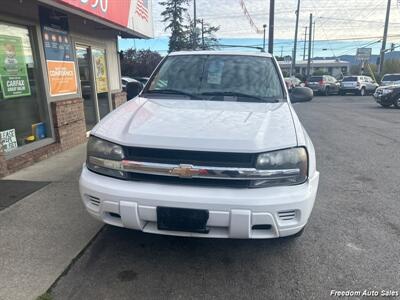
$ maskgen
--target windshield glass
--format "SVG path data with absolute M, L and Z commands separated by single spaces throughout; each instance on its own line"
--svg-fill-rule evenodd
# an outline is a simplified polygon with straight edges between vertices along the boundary
M 382 80 L 383 81 L 400 81 L 400 75 L 385 75 Z
M 309 81 L 312 82 L 318 82 L 323 80 L 323 77 L 321 76 L 315 76 L 311 77 Z
M 197 99 L 229 101 L 236 101 L 275 102 L 283 99 L 283 92 L 276 67 L 273 63 L 271 58 L 265 57 L 230 55 L 181 55 L 177 56 L 171 56 L 167 58 L 152 81 L 148 90 L 144 93 L 175 94 L 189 96 L 193 99 Z
M 346 77 L 341 81 L 346 82 L 353 82 L 358 81 L 358 78 L 356 76 L 352 76 L 350 77 Z

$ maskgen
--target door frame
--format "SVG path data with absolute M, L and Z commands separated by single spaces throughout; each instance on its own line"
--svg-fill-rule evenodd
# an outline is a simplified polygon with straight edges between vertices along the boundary
M 74 52 L 76 52 L 77 47 L 82 48 L 88 49 L 90 67 L 89 65 L 90 73 L 90 82 L 92 87 L 91 91 L 91 95 L 94 102 L 95 113 L 97 124 L 101 120 L 100 116 L 99 103 L 97 92 L 95 76 L 95 70 L 92 52 L 93 48 L 100 50 L 104 50 L 105 58 L 106 69 L 107 79 L 108 91 L 107 93 L 109 109 L 110 113 L 112 110 L 112 104 L 110 88 L 109 79 L 109 75 L 107 57 L 107 52 L 106 47 L 98 44 L 92 43 L 85 41 L 76 40 L 74 43 Z M 80 76 L 79 71 L 79 63 L 77 59 L 77 66 L 79 78 L 79 86 L 81 97 L 83 97 L 82 92 Z

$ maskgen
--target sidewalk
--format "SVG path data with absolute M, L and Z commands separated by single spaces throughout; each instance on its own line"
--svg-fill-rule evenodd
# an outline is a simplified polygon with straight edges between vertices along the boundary
M 81 145 L 4 178 L 10 180 L 47 181 L 52 182 L 48 185 L 0 212 L 0 300 L 34 299 L 45 292 L 63 272 L 71 262 L 88 243 L 100 229 L 102 225 L 87 214 L 80 199 L 78 188 L 78 180 L 81 167 L 85 157 L 85 145 Z

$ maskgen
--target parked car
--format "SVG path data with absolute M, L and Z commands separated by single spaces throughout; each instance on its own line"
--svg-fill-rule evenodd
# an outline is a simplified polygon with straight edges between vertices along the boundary
M 127 77 L 122 77 L 122 88 L 127 94 L 127 99 L 130 100 L 136 97 L 140 93 L 144 86 L 142 83 L 134 79 Z
M 385 74 L 382 79 L 381 82 L 381 86 L 385 86 L 398 85 L 400 84 L 400 74 Z
M 377 88 L 375 93 L 374 94 L 374 98 L 378 104 L 379 103 L 382 106 L 386 108 L 392 106 L 393 104 L 396 108 L 400 108 L 400 83 L 399 85 L 385 86 L 379 87 Z
M 334 94 L 336 95 L 339 94 L 339 89 L 340 85 L 338 81 L 333 77 L 328 75 L 325 75 L 321 76 L 314 76 L 310 77 L 308 81 L 306 82 L 306 86 L 312 89 L 314 93 L 321 94 L 326 96 Z
M 369 95 L 374 93 L 376 89 L 379 85 L 370 77 L 366 76 L 345 76 L 342 81 L 340 87 L 340 93 L 341 95 L 345 95 L 347 93 L 351 93 L 363 96 Z
M 91 215 L 108 224 L 158 234 L 214 238 L 271 238 L 299 236 L 308 222 L 315 200 L 319 181 L 314 146 L 291 105 L 291 101 L 309 101 L 313 92 L 307 88 L 295 88 L 290 98 L 280 70 L 274 57 L 266 53 L 252 53 L 197 51 L 172 53 L 166 56 L 140 95 L 132 101 L 128 102 L 102 119 L 91 132 L 87 150 L 87 159 L 80 178 L 80 191 L 84 204 Z
M 301 80 L 295 77 L 285 77 L 284 79 L 287 87 L 290 92 L 293 88 L 301 86 Z

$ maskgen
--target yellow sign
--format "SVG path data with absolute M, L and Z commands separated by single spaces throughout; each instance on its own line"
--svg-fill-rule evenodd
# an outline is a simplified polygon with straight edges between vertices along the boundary
M 108 87 L 107 72 L 105 54 L 105 50 L 93 49 L 92 51 L 94 66 L 95 72 L 96 88 L 96 92 L 99 93 L 103 93 L 108 92 Z

